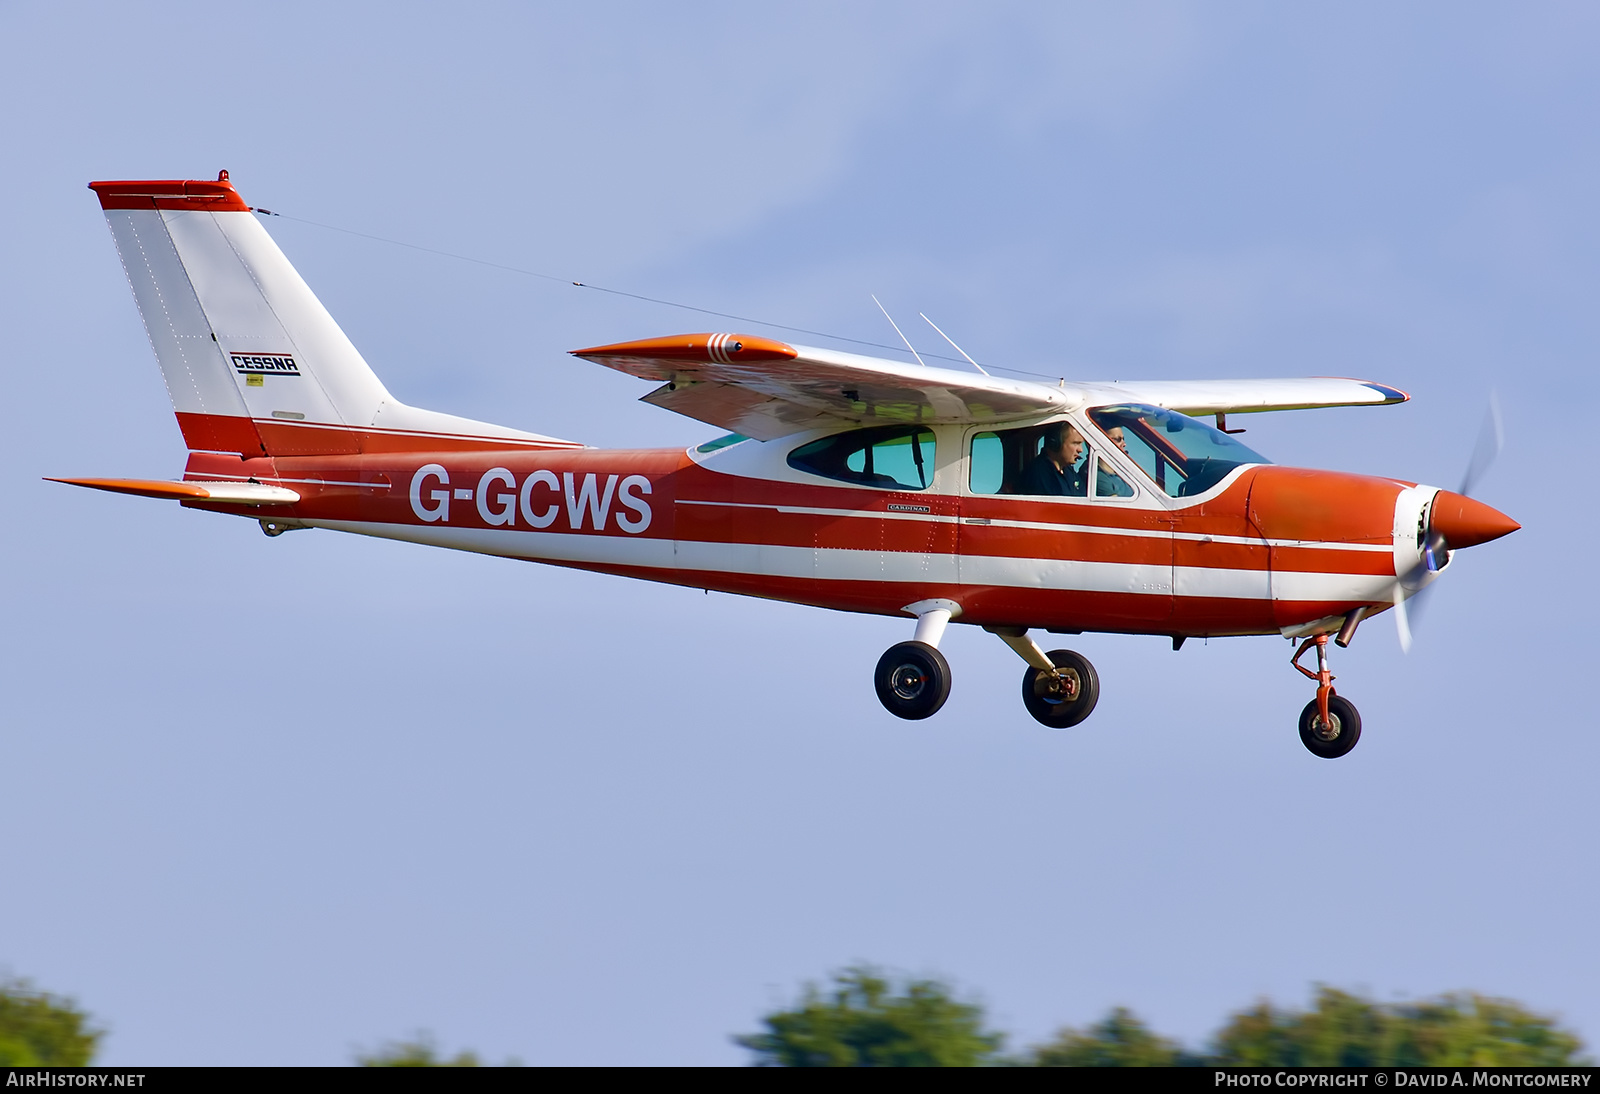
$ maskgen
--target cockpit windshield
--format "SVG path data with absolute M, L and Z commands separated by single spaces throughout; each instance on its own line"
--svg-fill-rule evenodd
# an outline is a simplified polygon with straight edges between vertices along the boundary
M 1132 458 L 1162 491 L 1172 497 L 1195 496 L 1217 484 L 1233 469 L 1244 464 L 1265 464 L 1271 462 L 1227 434 L 1195 418 L 1164 409 L 1133 403 L 1095 408 L 1088 412 L 1091 420 L 1111 442 Z

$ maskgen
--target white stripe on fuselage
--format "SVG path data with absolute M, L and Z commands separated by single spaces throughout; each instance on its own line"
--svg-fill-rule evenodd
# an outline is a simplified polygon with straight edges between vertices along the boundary
M 312 520 L 306 524 L 341 531 L 526 560 L 708 572 L 826 581 L 956 585 L 961 584 L 1058 591 L 1107 592 L 1168 596 L 1193 597 L 1244 600 L 1272 600 L 1268 571 L 1037 558 L 806 547 L 512 530 L 457 528 L 369 522 Z M 1280 600 L 1329 602 L 1387 599 L 1392 593 L 1393 578 L 1385 575 L 1276 571 L 1270 577 Z

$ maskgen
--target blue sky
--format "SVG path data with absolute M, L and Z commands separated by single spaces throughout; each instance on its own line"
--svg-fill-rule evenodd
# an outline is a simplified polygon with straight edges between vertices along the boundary
M 1258 996 L 1302 1004 L 1316 981 L 1392 999 L 1466 988 L 1517 998 L 1600 1042 L 1591 666 L 1593 508 L 1586 497 L 1597 341 L 1600 19 L 1589 5 L 695 5 L 277 5 L 271 10 L 0 3 L 7 240 L 0 276 L 9 415 L 0 437 L 0 687 L 5 695 L 0 964 L 78 999 L 109 1026 L 104 1063 L 333 1063 L 411 1030 L 527 1063 L 739 1063 L 729 1039 L 810 980 L 857 960 L 951 979 L 1024 1045 L 1122 1004 L 1191 1043 Z M 904 320 L 924 310 L 980 361 L 1084 379 L 1331 374 L 1369 377 L 1412 392 L 1410 405 L 1249 418 L 1246 441 L 1278 461 L 1457 484 L 1491 389 L 1500 392 L 1509 444 L 1480 493 L 1525 528 L 1459 558 L 1406 657 L 1384 617 L 1333 666 L 1366 722 L 1361 747 L 1337 764 L 1310 758 L 1293 730 L 1309 691 L 1277 638 L 1191 643 L 1175 655 L 1163 638 L 1082 637 L 1106 689 L 1094 718 L 1070 734 L 1042 730 L 1017 701 L 1020 662 L 991 636 L 952 627 L 953 698 L 935 720 L 901 724 L 877 706 L 869 672 L 911 626 L 320 532 L 268 540 L 251 523 L 40 482 L 41 475 L 174 475 L 184 450 L 88 180 L 211 176 L 226 166 L 247 201 L 287 213 L 268 227 L 393 391 L 408 402 L 606 446 L 691 444 L 715 431 L 636 402 L 647 385 L 567 357 L 573 347 L 726 324 L 327 231 L 308 221 L 871 342 L 893 339 L 868 293 Z

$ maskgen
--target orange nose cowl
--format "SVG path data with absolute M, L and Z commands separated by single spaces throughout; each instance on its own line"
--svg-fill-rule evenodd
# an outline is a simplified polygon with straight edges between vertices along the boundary
M 1442 534 L 1451 548 L 1464 548 L 1492 541 L 1519 529 L 1520 524 L 1493 508 L 1463 495 L 1441 490 L 1435 498 L 1429 523 L 1433 530 Z

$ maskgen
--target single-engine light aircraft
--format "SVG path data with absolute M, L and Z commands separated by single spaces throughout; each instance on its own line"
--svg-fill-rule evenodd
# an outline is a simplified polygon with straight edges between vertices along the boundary
M 1466 494 L 1394 479 L 1275 466 L 1227 430 L 1227 414 L 1401 403 L 1410 397 L 1385 384 L 1345 378 L 1033 383 L 721 332 L 674 335 L 573 350 L 577 356 L 657 384 L 642 400 L 731 432 L 690 449 L 607 450 L 404 405 L 390 394 L 222 173 L 216 181 L 94 181 L 190 453 L 181 481 L 81 478 L 54 480 L 255 519 L 266 534 L 324 528 L 854 612 L 915 618 L 913 635 L 885 652 L 875 669 L 876 693 L 888 712 L 908 720 L 933 716 L 948 697 L 952 673 L 938 646 L 950 621 L 992 632 L 1023 659 L 1022 703 L 1047 728 L 1077 726 L 1095 709 L 1100 686 L 1094 666 L 1077 651 L 1041 649 L 1031 632 L 1148 634 L 1171 638 L 1280 634 L 1300 641 L 1290 663 L 1317 685 L 1298 722 L 1302 743 L 1320 758 L 1346 755 L 1362 731 L 1356 707 L 1332 688 L 1328 644 L 1348 645 L 1364 617 L 1393 607 L 1405 642 L 1405 602 L 1446 569 L 1454 552 L 1516 531 L 1518 523 Z

